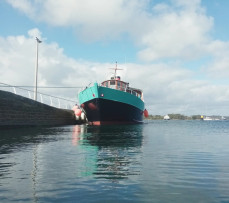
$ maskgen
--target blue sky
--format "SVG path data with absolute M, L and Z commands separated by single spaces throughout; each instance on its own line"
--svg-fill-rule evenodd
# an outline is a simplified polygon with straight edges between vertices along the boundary
M 16 10 L 5 1 L 1 1 L 0 4 L 1 14 L 0 12 L 1 24 L 1 36 L 6 37 L 10 35 L 23 35 L 29 31 L 32 28 L 36 27 L 44 33 L 44 39 L 45 37 L 48 43 L 54 41 L 58 43 L 60 47 L 64 48 L 64 52 L 69 56 L 75 58 L 79 58 L 92 61 L 111 62 L 119 61 L 120 62 L 125 62 L 125 58 L 128 58 L 131 62 L 136 60 L 136 53 L 137 47 L 127 38 L 129 37 L 124 34 L 114 41 L 112 41 L 105 39 L 91 42 L 83 41 L 77 37 L 74 30 L 70 27 L 58 27 L 49 25 L 45 23 L 39 22 L 32 20 L 20 11 Z M 5 19 L 7 19 L 7 24 L 5 20 Z M 125 44 L 122 42 L 125 41 Z
M 227 105 L 229 98 L 229 84 L 228 80 L 229 74 L 228 60 L 229 48 L 228 13 L 229 1 L 223 0 L 195 0 L 191 1 L 177 0 L 112 0 L 108 1 L 102 0 L 68 0 L 64 1 L 58 0 L 37 1 L 31 0 L 1 0 L 0 5 L 0 82 L 8 83 L 14 85 L 33 85 L 35 52 L 35 39 L 37 35 L 43 42 L 39 47 L 39 85 L 55 86 L 83 86 L 94 81 L 101 82 L 108 77 L 110 68 L 118 61 L 120 67 L 124 69 L 120 74 L 124 80 L 129 81 L 133 86 L 143 89 L 147 108 L 151 114 L 181 113 L 190 115 L 195 114 L 212 114 L 229 115 L 229 109 Z M 51 90 L 53 94 L 76 99 L 76 93 Z

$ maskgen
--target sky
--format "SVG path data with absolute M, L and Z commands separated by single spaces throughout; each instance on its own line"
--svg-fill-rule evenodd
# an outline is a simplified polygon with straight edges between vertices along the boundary
M 229 116 L 229 20 L 229 1 L 224 0 L 105 0 L 0 0 L 0 82 L 12 85 L 33 86 L 34 84 L 36 53 L 36 37 L 43 41 L 39 46 L 38 86 L 65 86 L 84 87 L 93 82 L 101 83 L 112 75 L 111 68 L 115 67 L 116 60 L 120 69 L 119 74 L 123 81 L 129 82 L 131 86 L 143 90 L 146 109 L 153 115 L 162 115 L 174 113 L 189 115 L 216 115 Z M 62 97 L 69 98 L 76 101 L 79 89 L 39 89 L 39 91 Z

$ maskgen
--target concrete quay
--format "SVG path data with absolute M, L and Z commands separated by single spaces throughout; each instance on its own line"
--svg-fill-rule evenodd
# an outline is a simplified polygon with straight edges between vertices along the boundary
M 17 95 L 13 94 L 13 93 L 0 90 L 0 128 L 9 127 L 19 126 L 23 127 L 28 126 L 52 126 L 69 125 L 73 125 L 78 123 L 75 119 L 74 112 L 71 110 L 60 109 L 46 105 L 24 97 Z

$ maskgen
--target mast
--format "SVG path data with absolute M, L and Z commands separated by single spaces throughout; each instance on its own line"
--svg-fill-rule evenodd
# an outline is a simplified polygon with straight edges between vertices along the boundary
M 115 71 L 114 78 L 116 78 L 117 65 L 117 60 L 116 62 Z
M 122 70 L 124 69 L 117 68 L 117 61 L 116 64 L 115 68 L 109 68 L 112 69 L 115 71 L 114 73 L 114 77 L 116 80 L 116 76 L 117 70 Z

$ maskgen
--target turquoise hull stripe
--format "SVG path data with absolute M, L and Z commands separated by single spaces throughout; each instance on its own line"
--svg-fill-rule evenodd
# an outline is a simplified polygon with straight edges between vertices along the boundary
M 93 99 L 98 98 L 98 85 L 99 84 L 95 83 L 94 86 L 90 87 L 85 89 L 79 93 L 79 100 L 80 104 L 84 103 Z
M 97 83 L 95 83 L 94 86 L 88 88 L 84 90 L 79 93 L 79 100 L 80 104 L 81 104 L 96 98 L 101 98 L 114 101 L 125 103 L 136 107 L 142 110 L 143 112 L 144 108 L 144 103 L 141 99 L 136 96 L 129 93 L 118 90 L 100 86 L 99 87 Z

